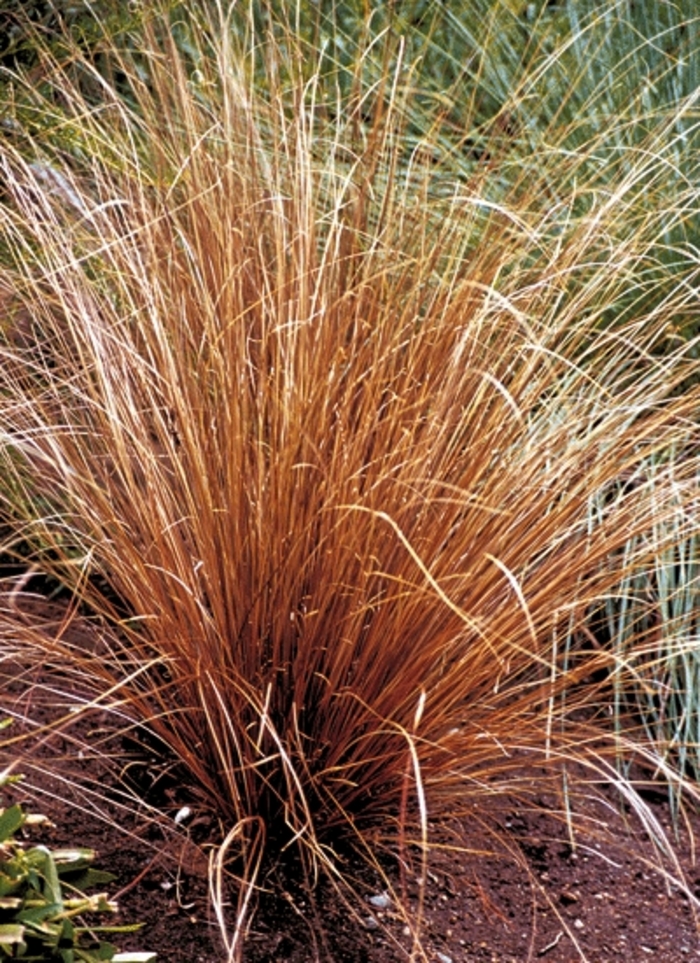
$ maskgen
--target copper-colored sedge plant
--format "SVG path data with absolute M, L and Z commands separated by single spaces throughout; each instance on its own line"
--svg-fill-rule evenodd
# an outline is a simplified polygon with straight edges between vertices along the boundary
M 271 46 L 269 91 L 259 94 L 223 27 L 192 63 L 165 32 L 153 28 L 136 67 L 114 49 L 122 93 L 83 61 L 79 76 L 51 60 L 44 91 L 14 83 L 16 103 L 2 148 L 2 322 L 0 412 L 3 518 L 14 534 L 5 547 L 33 545 L 31 563 L 61 580 L 101 627 L 96 649 L 15 622 L 16 645 L 60 670 L 66 692 L 88 693 L 119 720 L 148 727 L 181 765 L 222 831 L 212 862 L 212 892 L 231 960 L 240 959 L 260 867 L 270 849 L 296 849 L 313 880 L 322 871 L 341 889 L 347 872 L 337 840 L 346 839 L 369 861 L 376 846 L 430 860 L 431 823 L 507 792 L 538 793 L 521 775 L 527 765 L 585 764 L 593 781 L 605 778 L 620 747 L 628 744 L 672 779 L 682 779 L 633 726 L 610 727 L 594 712 L 609 699 L 606 669 L 621 676 L 654 646 L 643 626 L 620 657 L 597 642 L 589 621 L 626 579 L 690 536 L 698 467 L 692 445 L 698 397 L 690 342 L 668 345 L 668 322 L 687 311 L 693 272 L 660 302 L 629 302 L 629 283 L 659 237 L 660 215 L 636 207 L 642 175 L 648 197 L 665 179 L 664 155 L 641 152 L 615 171 L 608 192 L 591 205 L 549 208 L 545 197 L 520 182 L 507 203 L 488 199 L 488 170 L 438 190 L 429 150 L 402 151 L 403 100 L 410 92 L 399 45 L 380 82 L 329 112 L 311 81 L 277 88 Z M 225 911 L 226 868 L 238 878 L 238 904 Z M 608 321 L 623 300 L 627 309 L 618 326 Z M 412 953 L 423 952 L 414 915 Z

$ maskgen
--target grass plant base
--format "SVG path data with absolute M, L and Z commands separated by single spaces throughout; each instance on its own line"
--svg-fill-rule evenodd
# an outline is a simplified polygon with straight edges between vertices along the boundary
M 422 918 L 422 946 L 429 959 L 518 961 L 545 956 L 557 963 L 613 958 L 636 963 L 644 946 L 662 963 L 676 963 L 679 951 L 692 960 L 697 939 L 695 838 L 700 829 L 700 814 L 688 809 L 674 826 L 667 785 L 642 768 L 629 774 L 630 786 L 645 802 L 645 813 L 673 842 L 678 861 L 674 878 L 686 880 L 690 893 L 659 871 L 658 855 L 633 806 L 620 797 L 615 770 L 591 783 L 591 772 L 571 762 L 565 767 L 570 783 L 589 788 L 576 794 L 574 846 L 568 833 L 562 775 L 522 759 L 502 785 L 498 778 L 458 816 L 428 823 L 431 854 L 424 886 L 420 845 L 399 839 L 389 824 L 378 824 L 363 837 L 376 865 L 329 834 L 345 882 L 341 892 L 328 876 L 312 882 L 295 848 L 282 849 L 271 826 L 270 843 L 259 871 L 243 958 L 248 963 L 392 963 L 409 957 L 414 946 L 407 923 Z M 101 863 L 118 877 L 113 886 L 123 919 L 145 924 L 140 933 L 119 938 L 122 949 L 149 949 L 176 963 L 206 963 L 221 956 L 220 929 L 211 907 L 209 857 L 220 841 L 220 828 L 214 814 L 197 802 L 198 791 L 177 762 L 132 734 L 124 734 L 112 713 L 101 710 L 85 713 L 67 726 L 60 674 L 38 666 L 28 673 L 26 665 L 4 660 L 3 708 L 14 720 L 12 743 L 1 750 L 0 763 L 27 772 L 27 780 L 7 790 L 8 799 L 49 814 L 56 827 L 33 840 L 55 846 L 80 843 L 97 849 Z M 33 595 L 15 601 L 40 632 L 65 623 L 66 605 Z M 71 643 L 96 644 L 91 628 L 75 619 L 66 631 Z M 236 884 L 227 880 L 223 897 L 236 901 Z M 241 870 L 232 860 L 228 871 Z
M 509 963 L 541 958 L 553 961 L 620 959 L 624 963 L 636 963 L 649 950 L 662 963 L 696 959 L 697 932 L 691 902 L 675 887 L 666 885 L 650 863 L 655 859 L 647 837 L 622 816 L 614 789 L 602 788 L 602 802 L 589 801 L 583 814 L 598 831 L 581 835 L 574 851 L 551 813 L 560 800 L 543 795 L 534 807 L 503 794 L 491 819 L 499 834 L 487 843 L 478 823 L 484 812 L 432 830 L 435 846 L 425 893 L 425 945 L 430 959 L 440 960 L 440 953 L 458 963 Z M 159 822 L 139 815 L 136 800 L 131 814 L 109 801 L 111 793 L 120 790 L 116 770 L 86 756 L 80 762 L 60 739 L 28 753 L 32 769 L 25 784 L 14 789 L 14 796 L 49 814 L 57 827 L 42 839 L 49 845 L 75 844 L 76 839 L 98 851 L 101 864 L 117 874 L 121 918 L 145 924 L 140 933 L 119 938 L 123 949 L 151 949 L 173 963 L 205 963 L 222 958 L 218 927 L 211 913 L 207 882 L 206 836 L 214 828 L 195 811 L 178 829 L 164 815 Z M 292 861 L 277 857 L 259 875 L 262 891 L 246 942 L 245 963 L 395 963 L 407 957 L 398 946 L 411 947 L 395 904 L 378 909 L 368 900 L 384 892 L 384 881 L 361 863 L 345 863 L 358 891 L 357 921 L 327 880 L 309 893 Z M 676 841 L 681 863 L 693 887 L 698 875 L 688 831 L 700 832 L 698 816 L 691 815 Z M 671 816 L 662 784 L 650 806 L 655 817 L 672 835 Z M 73 732 L 77 740 L 94 742 L 95 725 L 85 718 Z M 98 817 L 80 787 L 94 787 L 95 779 L 101 788 Z M 416 863 L 408 877 L 408 908 L 417 904 Z M 396 861 L 387 856 L 381 861 L 389 879 L 400 888 Z M 171 817 L 188 793 L 184 784 L 170 800 Z M 186 845 L 187 838 L 198 837 L 205 847 L 197 859 Z M 536 781 L 540 774 L 530 767 L 523 777 Z M 36 715 L 46 723 L 51 715 L 47 707 Z M 60 772 L 70 777 L 67 785 L 56 778 Z M 3 752 L 3 763 L 15 754 Z

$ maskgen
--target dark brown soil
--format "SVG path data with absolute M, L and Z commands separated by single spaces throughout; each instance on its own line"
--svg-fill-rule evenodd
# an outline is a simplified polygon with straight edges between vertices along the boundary
M 619 842 L 580 844 L 575 852 L 561 837 L 561 826 L 545 814 L 514 806 L 503 823 L 504 839 L 501 850 L 490 855 L 441 852 L 433 855 L 425 893 L 423 937 L 430 959 L 442 963 L 523 963 L 542 959 L 550 963 L 621 961 L 671 963 L 700 959 L 700 945 L 689 898 L 639 859 L 652 854 L 646 841 L 632 836 L 621 815 L 606 812 L 607 829 Z M 113 826 L 80 807 L 79 799 L 70 804 L 43 797 L 39 805 L 58 824 L 45 841 L 57 845 L 78 843 L 96 848 L 100 866 L 116 874 L 122 921 L 146 924 L 138 935 L 120 938 L 120 949 L 153 949 L 162 963 L 214 963 L 227 958 L 209 907 L 205 857 L 200 849 L 164 832 L 158 825 L 103 805 L 102 812 L 116 820 Z M 407 958 L 398 944 L 410 949 L 409 925 L 392 901 L 378 909 L 369 901 L 384 895 L 375 880 L 365 876 L 366 907 L 360 920 L 355 919 L 327 884 L 321 884 L 312 904 L 303 888 L 273 874 L 265 881 L 278 889 L 265 899 L 253 923 L 244 954 L 245 963 L 386 963 Z M 691 887 L 700 896 L 700 875 L 687 846 L 681 846 L 681 859 Z M 24 795 L 52 785 L 51 777 L 34 773 Z M 670 832 L 667 808 L 662 802 L 651 803 L 654 814 Z M 311 927 L 313 920 L 321 921 L 326 938 L 321 943 Z M 474 838 L 474 848 L 484 849 L 484 839 Z
M 421 936 L 428 960 L 440 963 L 571 963 L 581 960 L 597 963 L 653 961 L 663 963 L 700 960 L 700 943 L 693 907 L 700 894 L 700 868 L 694 860 L 693 832 L 700 834 L 700 815 L 689 812 L 674 842 L 688 891 L 666 881 L 655 867 L 653 847 L 631 817 L 625 817 L 611 788 L 600 787 L 598 799 L 589 798 L 578 811 L 593 829 L 572 848 L 564 826 L 550 814 L 557 801 L 535 791 L 536 806 L 499 796 L 485 813 L 476 809 L 449 826 L 431 827 L 434 847 L 423 891 L 424 909 Z M 225 963 L 227 955 L 210 905 L 206 840 L 213 837 L 212 820 L 195 809 L 176 827 L 172 818 L 190 797 L 186 785 L 171 785 L 160 802 L 165 816 L 119 796 L 118 763 L 86 757 L 80 742 L 88 743 L 100 729 L 100 719 L 91 720 L 92 732 L 79 731 L 77 740 L 62 734 L 22 752 L 18 767 L 26 773 L 25 783 L 4 792 L 4 802 L 20 800 L 50 816 L 56 826 L 40 838 L 50 845 L 81 844 L 98 850 L 98 866 L 117 875 L 109 895 L 118 894 L 121 922 L 144 922 L 140 934 L 118 937 L 119 948 L 156 950 L 159 963 Z M 299 870 L 270 867 L 261 876 L 264 891 L 245 944 L 244 963 L 388 963 L 408 958 L 418 914 L 420 860 L 416 858 L 401 881 L 390 861 L 385 862 L 394 893 L 367 870 L 356 870 L 359 907 L 355 915 L 325 881 L 312 894 L 302 885 Z M 25 687 L 10 679 L 3 692 L 2 714 L 45 719 L 48 709 Z M 650 814 L 671 838 L 674 831 L 663 788 L 645 792 Z M 2 749 L 1 767 L 16 761 L 19 747 Z M 496 835 L 485 835 L 480 820 L 485 817 Z M 398 911 L 403 884 L 408 912 Z

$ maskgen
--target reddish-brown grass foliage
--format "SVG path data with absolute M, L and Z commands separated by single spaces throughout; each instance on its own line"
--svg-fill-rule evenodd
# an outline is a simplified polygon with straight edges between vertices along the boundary
M 600 670 L 608 657 L 584 630 L 590 613 L 621 580 L 626 566 L 645 564 L 643 538 L 633 560 L 621 549 L 693 494 L 694 460 L 663 461 L 665 451 L 686 449 L 698 392 L 676 390 L 690 372 L 685 350 L 656 354 L 675 302 L 636 307 L 618 327 L 602 325 L 624 293 L 652 232 L 642 221 L 630 238 L 622 230 L 635 177 L 622 172 L 609 199 L 554 231 L 538 197 L 519 184 L 510 206 L 485 208 L 480 180 L 436 191 L 428 160 L 400 151 L 401 108 L 386 76 L 386 108 L 352 140 L 366 104 L 361 97 L 346 122 L 326 123 L 308 88 L 260 99 L 223 42 L 195 79 L 169 42 L 153 43 L 146 81 L 132 74 L 133 110 L 101 80 L 99 103 L 89 102 L 69 76 L 56 73 L 54 96 L 33 109 L 53 125 L 53 143 L 19 134 L 2 148 L 4 262 L 0 409 L 5 515 L 39 566 L 54 572 L 101 621 L 104 644 L 97 653 L 25 630 L 26 644 L 72 674 L 76 691 L 102 694 L 124 717 L 147 725 L 184 765 L 201 798 L 221 819 L 224 856 L 241 854 L 250 881 L 267 838 L 298 844 L 310 862 L 339 873 L 332 845 L 341 832 L 360 842 L 375 824 L 386 837 L 427 843 L 427 816 L 460 811 L 469 797 L 487 798 L 532 756 L 540 762 L 616 750 L 618 735 L 570 720 L 571 706 L 604 698 Z M 656 461 L 653 485 L 642 468 Z

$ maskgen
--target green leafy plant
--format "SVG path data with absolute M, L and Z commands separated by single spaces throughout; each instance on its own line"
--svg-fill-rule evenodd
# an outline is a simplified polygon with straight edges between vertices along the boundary
M 35 822 L 37 817 L 29 816 L 16 804 L 0 811 L 0 959 L 18 958 L 39 963 L 98 963 L 105 960 L 114 963 L 153 963 L 157 957 L 151 953 L 120 953 L 114 945 L 101 939 L 102 934 L 116 934 L 136 931 L 140 926 L 90 925 L 83 917 L 115 913 L 118 907 L 103 894 L 86 895 L 86 891 L 110 882 L 115 878 L 111 874 L 93 868 L 95 851 L 84 847 L 50 849 L 42 845 L 30 845 L 17 838 L 17 833 L 29 822 Z M 0 780 L 0 786 L 17 779 L 5 773 Z
M 255 36 L 249 59 L 240 55 L 225 23 L 184 22 L 176 32 L 165 18 L 146 33 L 137 61 L 115 48 L 111 54 L 120 89 L 82 60 L 91 94 L 46 53 L 48 90 L 14 79 L 11 138 L 0 156 L 4 193 L 0 220 L 7 246 L 0 281 L 6 305 L 0 395 L 0 459 L 9 483 L 0 494 L 5 523 L 33 549 L 32 562 L 67 586 L 101 626 L 96 650 L 30 627 L 4 612 L 25 655 L 57 667 L 67 697 L 84 692 L 123 724 L 148 727 L 177 759 L 219 827 L 211 887 L 230 959 L 240 959 L 264 857 L 294 848 L 310 883 L 322 872 L 345 893 L 352 885 L 339 837 L 375 866 L 378 849 L 428 862 L 434 824 L 510 793 L 537 794 L 544 786 L 521 777 L 526 764 L 545 765 L 555 781 L 569 759 L 588 767 L 591 780 L 608 778 L 626 750 L 679 785 L 684 778 L 628 711 L 611 727 L 604 709 L 635 676 L 653 643 L 647 631 L 632 632 L 621 650 L 591 640 L 590 620 L 625 583 L 692 538 L 698 463 L 693 445 L 699 398 L 693 337 L 669 339 L 669 319 L 688 319 L 696 299 L 698 266 L 688 257 L 663 276 L 663 298 L 648 298 L 634 286 L 656 260 L 664 223 L 682 224 L 696 188 L 662 203 L 669 160 L 661 126 L 639 147 L 623 144 L 603 183 L 564 164 L 560 191 L 544 191 L 545 178 L 508 180 L 485 158 L 472 179 L 434 169 L 432 125 L 422 148 L 406 153 L 404 136 L 412 124 L 410 72 L 395 43 L 369 81 L 359 68 L 347 99 L 339 86 L 334 106 L 321 69 L 287 55 L 299 34 Z M 538 142 L 537 164 L 553 179 L 569 128 L 556 143 Z M 405 908 L 415 956 L 421 952 L 420 909 Z M 677 873 L 671 848 L 650 820 L 660 851 Z M 237 901 L 226 910 L 226 869 L 237 884 Z M 645 815 L 630 782 L 618 785 Z M 265 84 L 257 79 L 257 56 L 266 62 Z

